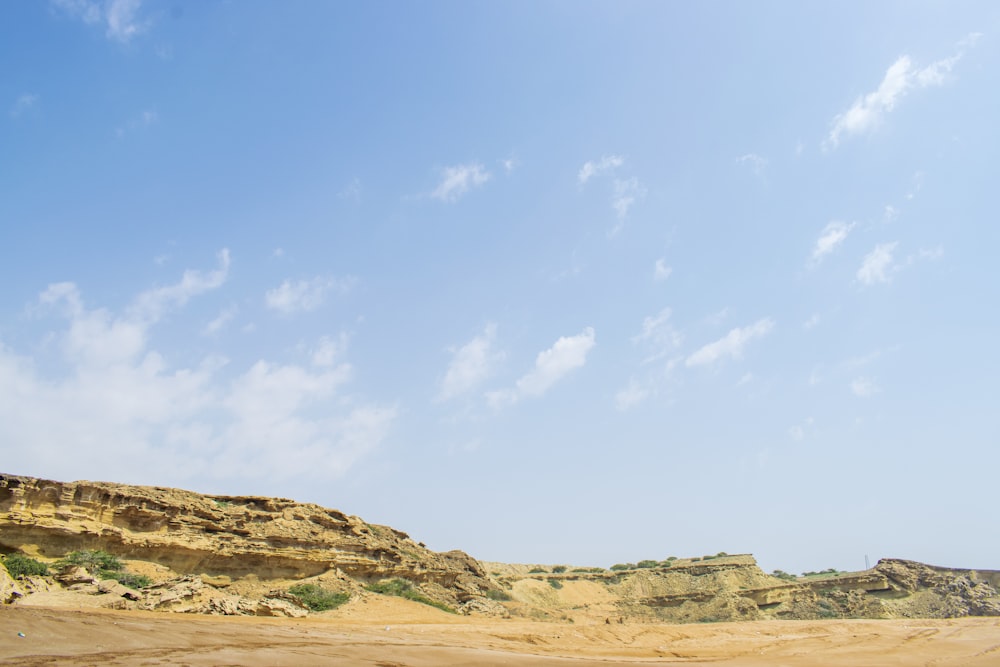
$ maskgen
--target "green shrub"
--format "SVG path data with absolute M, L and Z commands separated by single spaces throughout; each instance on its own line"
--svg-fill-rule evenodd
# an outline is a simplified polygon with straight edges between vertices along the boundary
M 557 590 L 563 588 L 563 584 L 560 580 L 550 578 L 548 581 L 549 584 L 552 588 Z
M 489 589 L 486 593 L 486 597 L 492 600 L 499 601 L 507 601 L 511 600 L 511 596 L 506 592 L 502 590 L 498 589 Z
M 106 571 L 101 573 L 103 579 L 113 579 L 125 586 L 130 588 L 137 589 L 144 588 L 150 586 L 153 582 L 148 576 L 130 573 L 122 571 L 116 572 L 110 572 Z
M 289 587 L 288 592 L 298 598 L 307 609 L 317 612 L 333 609 L 347 602 L 350 597 L 349 593 L 330 591 L 316 584 L 303 583 Z
M 72 551 L 58 562 L 59 567 L 72 566 L 84 567 L 90 574 L 103 578 L 111 578 L 106 576 L 101 577 L 104 573 L 124 571 L 124 566 L 116 556 L 101 550 Z
M 546 571 L 542 568 L 538 567 L 534 567 L 527 572 L 530 574 L 543 573 Z
M 782 570 L 778 569 L 772 572 L 772 576 L 784 580 L 793 581 L 797 580 L 797 577 Z
M 673 562 L 674 561 L 668 560 L 664 560 L 666 561 L 661 561 L 658 565 L 659 567 L 664 568 L 668 568 L 672 566 Z
M 390 580 L 384 580 L 376 583 L 370 584 L 365 587 L 369 591 L 381 594 L 396 596 L 413 601 L 428 605 L 450 613 L 457 613 L 445 604 L 426 597 L 417 590 L 413 588 L 413 584 L 405 579 L 397 578 Z
M 613 571 L 617 571 L 628 570 L 636 569 L 636 565 L 631 563 L 627 563 L 623 564 L 618 564 L 612 565 L 610 569 Z
M 702 560 L 702 559 L 698 557 L 695 557 L 690 559 L 691 562 L 698 562 Z
M 566 572 L 567 568 L 567 567 L 562 565 L 558 565 L 558 566 L 553 567 L 552 572 L 555 573 L 562 573 Z
M 153 583 L 149 577 L 127 572 L 124 565 L 119 558 L 107 552 L 100 550 L 72 551 L 57 563 L 60 568 L 71 566 L 83 567 L 92 575 L 100 579 L 115 579 L 127 587 L 136 588 L 143 588 Z
M 48 569 L 45 564 L 26 556 L 19 554 L 11 554 L 3 557 L 3 563 L 12 578 L 21 578 L 27 576 L 43 576 L 48 575 Z
M 716 557 L 724 557 L 728 556 L 727 552 L 721 551 L 716 554 Z
M 655 568 L 660 564 L 654 560 L 642 560 L 637 563 L 637 568 Z

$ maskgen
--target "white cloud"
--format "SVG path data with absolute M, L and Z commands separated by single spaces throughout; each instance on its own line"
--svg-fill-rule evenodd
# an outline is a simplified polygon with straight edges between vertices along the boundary
M 840 221 L 832 221 L 825 226 L 815 244 L 812 255 L 812 263 L 815 265 L 820 263 L 826 255 L 831 253 L 845 241 L 849 233 L 856 226 L 855 222 L 847 223 Z
M 157 123 L 159 119 L 158 113 L 153 110 L 145 110 L 122 125 L 115 129 L 116 135 L 119 139 L 134 131 L 149 127 Z
M 15 118 L 26 112 L 35 106 L 39 99 L 38 95 L 29 93 L 23 93 L 15 101 L 9 112 L 10 116 Z
M 768 164 L 768 159 L 753 153 L 749 153 L 736 158 L 736 163 L 749 166 L 755 175 L 760 176 Z
M 684 365 L 689 367 L 712 364 L 721 359 L 728 358 L 737 359 L 741 358 L 745 346 L 750 341 L 768 334 L 774 328 L 774 322 L 769 318 L 763 318 L 749 326 L 741 328 L 734 328 L 724 337 L 706 345 L 688 356 Z
M 514 403 L 523 398 L 541 397 L 557 382 L 570 372 L 585 365 L 587 356 L 595 344 L 595 333 L 593 328 L 587 327 L 581 333 L 574 336 L 560 337 L 550 348 L 539 353 L 536 359 L 534 368 L 516 382 L 514 389 L 495 391 L 487 394 L 490 403 L 495 407 Z
M 671 308 L 665 308 L 656 315 L 644 318 L 641 333 L 631 339 L 633 343 L 645 345 L 650 351 L 649 355 L 644 359 L 642 363 L 650 363 L 658 360 L 677 350 L 683 342 L 683 336 L 673 328 L 669 321 L 671 314 Z
M 620 167 L 624 164 L 624 159 L 620 156 L 612 155 L 603 157 L 598 161 L 588 161 L 581 167 L 578 173 L 578 181 L 580 185 L 584 185 L 594 176 L 602 172 Z
M 872 378 L 861 376 L 853 380 L 850 384 L 851 391 L 856 396 L 862 398 L 867 398 L 872 396 L 880 391 L 880 389 Z
M 351 200 L 356 203 L 360 202 L 362 194 L 362 186 L 359 178 L 355 177 L 351 181 L 345 188 L 338 193 L 338 198 Z
M 140 20 L 138 16 L 143 0 L 107 0 L 102 3 L 95 0 L 52 0 L 52 5 L 71 17 L 80 20 L 89 25 L 104 24 L 107 38 L 126 44 L 134 37 L 148 29 L 149 21 Z
M 803 423 L 801 424 L 794 425 L 788 429 L 789 436 L 796 441 L 802 441 L 812 429 L 814 422 L 813 417 L 807 417 Z
M 471 187 L 478 187 L 484 184 L 491 178 L 491 174 L 485 170 L 481 164 L 473 162 L 466 164 L 444 168 L 442 181 L 430 196 L 445 202 L 454 202 L 468 191 Z
M 649 390 L 634 379 L 631 379 L 628 386 L 617 392 L 615 398 L 615 403 L 616 409 L 623 412 L 640 403 L 646 399 L 649 395 Z
M 910 58 L 905 55 L 898 58 L 888 69 L 877 90 L 858 98 L 848 110 L 833 119 L 831 132 L 823 143 L 824 150 L 835 149 L 839 144 L 842 137 L 866 133 L 877 127 L 884 115 L 892 111 L 903 97 L 912 90 L 941 85 L 946 81 L 948 75 L 963 55 L 966 48 L 973 46 L 978 36 L 974 34 L 959 43 L 957 52 L 953 56 L 935 62 L 923 68 L 916 68 Z
M 890 281 L 890 273 L 893 269 L 893 252 L 898 243 L 893 241 L 892 243 L 879 244 L 866 256 L 856 274 L 857 280 L 866 285 L 871 285 L 877 283 L 884 283 Z
M 899 215 L 899 211 L 894 206 L 890 205 L 886 205 L 884 208 L 884 213 L 883 217 L 886 222 L 891 222 L 897 219 Z
M 478 386 L 492 375 L 497 365 L 503 358 L 503 354 L 494 349 L 496 334 L 496 325 L 491 323 L 487 325 L 483 333 L 459 348 L 452 350 L 453 354 L 438 395 L 439 400 L 448 400 L 464 394 Z
M 615 210 L 619 223 L 614 230 L 617 231 L 628 214 L 629 210 L 636 200 L 643 197 L 647 192 L 636 177 L 624 180 L 620 179 L 615 179 L 614 184 L 614 192 L 612 200 L 612 206 Z
M 354 283 L 352 278 L 336 279 L 326 276 L 317 276 L 311 279 L 294 281 L 285 279 L 279 287 L 268 290 L 265 294 L 265 302 L 267 307 L 285 314 L 313 311 L 319 308 L 323 303 L 328 293 L 334 290 L 347 293 Z
M 238 312 L 238 308 L 234 305 L 221 310 L 220 314 L 208 323 L 203 330 L 203 334 L 208 335 L 212 335 L 216 334 L 226 327 Z
M 809 319 L 803 322 L 802 326 L 804 330 L 809 330 L 813 328 L 819 324 L 821 320 L 819 314 L 813 314 Z
M 39 296 L 44 311 L 59 313 L 65 324 L 30 346 L 33 357 L 24 356 L 0 343 L 0 441 L 30 443 L 9 452 L 6 461 L 10 468 L 27 473 L 66 479 L 89 478 L 176 485 L 205 484 L 227 479 L 262 483 L 294 477 L 321 479 L 342 473 L 384 438 L 396 412 L 394 407 L 360 404 L 342 392 L 352 373 L 349 365 L 337 362 L 340 346 L 321 338 L 313 358 L 314 365 L 278 364 L 260 359 L 243 371 L 230 372 L 228 361 L 209 355 L 190 366 L 170 368 L 165 355 L 150 347 L 151 331 L 166 308 L 181 308 L 189 298 L 220 282 L 205 278 L 217 272 L 188 272 L 175 287 L 147 289 L 119 314 L 103 308 L 88 309 L 74 283 L 54 283 Z
M 500 161 L 506 173 L 510 173 L 516 168 L 520 165 L 520 161 L 516 157 L 511 157 Z
M 223 249 L 218 254 L 219 268 L 213 271 L 185 270 L 180 282 L 174 285 L 147 290 L 139 295 L 132 307 L 133 314 L 138 318 L 152 322 L 159 320 L 165 310 L 171 307 L 183 306 L 189 299 L 206 291 L 217 289 L 226 281 L 230 264 L 230 257 L 228 249 Z
M 335 365 L 338 360 L 342 357 L 346 350 L 348 345 L 348 336 L 343 333 L 335 340 L 327 336 L 321 337 L 312 351 L 311 361 L 315 366 L 327 368 Z M 343 367 L 347 368 L 346 363 Z
M 653 277 L 655 281 L 660 282 L 666 280 L 672 274 L 672 268 L 667 265 L 665 258 L 660 258 L 655 261 Z

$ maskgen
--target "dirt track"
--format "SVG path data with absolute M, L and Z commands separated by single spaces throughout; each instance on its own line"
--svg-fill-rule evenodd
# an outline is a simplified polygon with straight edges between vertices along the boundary
M 313 617 L 303 620 L 203 617 L 151 613 L 11 607 L 0 609 L 0 662 L 23 665 L 190 665 L 363 665 L 376 667 L 490 665 L 571 667 L 617 664 L 799 667 L 806 666 L 983 666 L 1000 664 L 1000 619 L 860 621 L 778 621 L 685 625 L 540 623 L 518 620 L 488 620 L 451 617 L 442 624 L 440 614 L 415 622 L 410 614 L 398 615 L 399 624 L 351 615 Z

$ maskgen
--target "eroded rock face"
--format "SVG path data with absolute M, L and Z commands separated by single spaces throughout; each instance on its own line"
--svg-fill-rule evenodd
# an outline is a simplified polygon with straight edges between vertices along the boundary
M 57 558 L 73 550 L 101 549 L 124 558 L 150 561 L 167 567 L 176 573 L 234 580 L 250 575 L 259 579 L 303 579 L 336 570 L 359 582 L 398 577 L 441 591 L 442 602 L 455 606 L 468 599 L 484 595 L 491 585 L 478 561 L 461 552 L 436 553 L 415 542 L 404 533 L 388 527 L 372 525 L 336 510 L 280 498 L 220 496 L 208 496 L 176 489 L 81 481 L 66 483 L 0 473 L 0 547 Z
M 0 563 L 0 601 L 4 604 L 10 604 L 14 602 L 18 599 L 24 596 L 24 592 L 18 584 L 10 575 L 4 566 Z

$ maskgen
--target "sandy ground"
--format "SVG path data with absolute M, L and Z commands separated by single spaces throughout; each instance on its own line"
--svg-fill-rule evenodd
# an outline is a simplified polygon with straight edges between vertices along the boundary
M 370 601 L 302 619 L 270 619 L 19 606 L 0 608 L 0 663 L 23 665 L 172 665 L 183 666 L 358 665 L 380 667 L 451 667 L 481 665 L 508 665 L 512 667 L 563 667 L 617 665 L 763 666 L 774 667 L 834 666 L 1000 666 L 1000 618 L 937 620 L 772 621 L 686 625 L 578 623 L 556 623 L 457 617 L 409 603 Z

